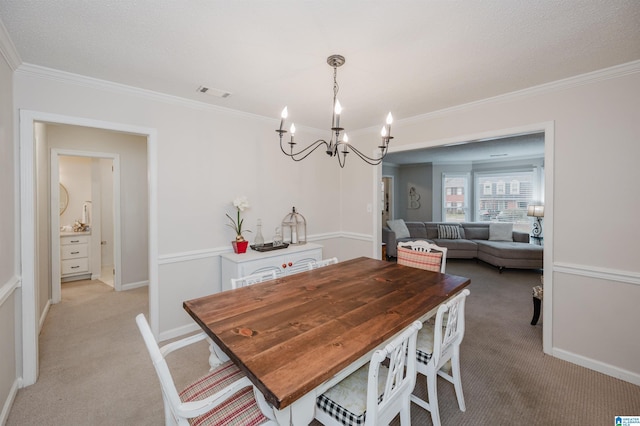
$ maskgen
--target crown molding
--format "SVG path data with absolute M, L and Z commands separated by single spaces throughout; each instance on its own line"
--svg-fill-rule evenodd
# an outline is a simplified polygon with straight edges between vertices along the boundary
M 396 120 L 396 125 L 401 124 L 407 124 L 425 121 L 461 112 L 483 106 L 493 104 L 531 97 L 542 94 L 555 92 L 597 82 L 621 77 L 640 72 L 640 60 L 635 61 L 591 72 L 520 90 L 448 108 L 403 119 Z M 376 130 L 376 127 L 371 127 L 366 130 Z
M 12 70 L 14 71 L 21 65 L 22 61 L 1 19 L 0 20 L 0 53 Z
M 275 121 L 280 120 L 254 114 L 176 96 L 154 91 L 77 74 L 41 66 L 27 63 L 22 63 L 15 72 L 19 75 L 45 79 L 62 83 L 68 84 L 115 93 L 128 95 L 150 100 L 199 110 L 223 112 L 248 117 L 253 119 Z
M 253 119 L 275 122 L 277 119 L 272 118 L 171 95 L 90 77 L 26 63 L 22 63 L 4 27 L 0 20 L 0 51 L 16 73 L 90 88 L 135 96 L 151 100 L 177 105 L 200 110 L 206 110 L 229 113 Z M 624 76 L 640 72 L 640 60 L 619 65 L 516 91 L 436 111 L 402 119 L 396 120 L 396 124 L 407 124 L 425 121 L 472 109 L 486 105 L 510 101 L 568 89 L 575 87 Z M 376 126 L 352 131 L 351 133 L 365 132 L 377 129 Z M 307 131 L 318 131 L 319 129 L 308 127 Z

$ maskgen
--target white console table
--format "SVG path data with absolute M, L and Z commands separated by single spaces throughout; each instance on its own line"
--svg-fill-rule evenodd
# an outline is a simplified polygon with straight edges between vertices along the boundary
M 286 248 L 264 252 L 255 251 L 249 248 L 246 253 L 241 254 L 231 253 L 226 253 L 221 255 L 221 275 L 222 291 L 231 289 L 230 279 L 241 277 L 261 272 L 275 270 L 278 276 L 283 276 L 302 271 L 307 269 L 307 264 L 312 261 L 322 260 L 322 246 L 317 244 L 309 243 L 301 245 L 290 245 Z

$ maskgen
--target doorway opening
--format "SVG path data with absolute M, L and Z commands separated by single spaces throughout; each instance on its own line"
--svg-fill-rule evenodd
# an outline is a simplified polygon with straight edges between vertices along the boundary
M 159 330 L 158 306 L 159 302 L 157 283 L 158 271 L 157 226 L 157 135 L 156 129 L 102 121 L 26 110 L 20 110 L 20 121 L 19 138 L 21 195 L 20 202 L 21 220 L 20 224 L 22 297 L 22 364 L 23 368 L 22 385 L 27 386 L 36 382 L 38 374 L 38 336 L 50 298 L 49 290 L 51 282 L 51 274 L 41 272 L 41 267 L 50 268 L 50 256 L 42 256 L 42 250 L 49 251 L 51 232 L 47 232 L 50 227 L 50 197 L 47 193 L 50 189 L 46 182 L 50 180 L 50 173 L 38 173 L 38 153 L 43 158 L 48 158 L 46 151 L 42 152 L 42 144 L 37 143 L 41 135 L 36 133 L 36 123 L 58 124 L 105 130 L 143 137 L 146 142 L 146 166 L 144 184 L 148 195 L 147 208 L 142 212 L 146 221 L 145 231 L 148 249 L 141 255 L 146 259 L 149 291 L 149 316 L 153 332 L 157 335 Z M 46 191 L 42 195 L 38 190 L 43 187 L 43 178 Z M 46 221 L 43 228 L 43 215 Z
M 51 149 L 51 303 L 61 302 L 61 283 L 81 279 L 98 279 L 118 291 L 122 291 L 121 243 L 120 232 L 122 219 L 120 209 L 120 155 L 116 153 L 103 153 L 62 149 Z M 66 197 L 66 204 L 63 211 L 60 194 L 64 190 Z
M 543 134 L 544 148 L 544 164 L 545 172 L 541 181 L 542 185 L 541 194 L 544 198 L 545 241 L 544 260 L 545 269 L 543 273 L 545 285 L 545 290 L 552 294 L 553 284 L 553 277 L 551 270 L 553 255 L 553 212 L 554 202 L 553 189 L 554 167 L 554 122 L 551 121 L 475 134 L 462 135 L 444 140 L 429 141 L 405 146 L 395 146 L 389 148 L 389 158 L 394 154 L 406 155 L 414 158 L 419 151 L 428 148 L 460 147 L 479 148 L 485 143 L 504 138 L 535 134 Z M 543 322 L 549 326 L 543 327 L 543 351 L 549 355 L 552 349 L 553 297 L 545 298 L 545 303 L 543 307 Z M 381 163 L 373 172 L 374 185 L 373 198 L 374 205 L 379 205 L 382 201 L 382 193 L 379 186 L 382 178 L 383 167 L 386 175 L 388 164 Z M 382 216 L 374 215 L 372 224 L 374 255 L 382 243 Z M 442 199 L 442 186 L 433 185 L 434 193 L 432 197 Z M 404 190 L 397 190 L 396 195 L 396 205 L 399 201 L 397 197 L 404 196 Z M 438 210 L 438 217 L 433 217 L 432 221 L 440 221 L 442 218 Z M 402 217 L 401 212 L 395 211 L 396 217 Z

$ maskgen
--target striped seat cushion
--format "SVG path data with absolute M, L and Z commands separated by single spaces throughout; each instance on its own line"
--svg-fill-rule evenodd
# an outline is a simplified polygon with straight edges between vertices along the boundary
M 422 252 L 403 247 L 397 247 L 397 264 L 436 272 L 440 272 L 442 260 L 442 252 Z
M 417 360 L 418 362 L 426 365 L 431 359 L 433 354 L 434 340 L 434 335 L 435 319 L 431 318 L 424 323 L 423 328 L 418 331 L 417 342 L 416 346 Z M 449 361 L 441 368 L 446 372 L 451 372 L 451 362 Z
M 245 426 L 262 424 L 268 420 L 260 410 L 255 400 L 252 386 L 247 386 L 234 394 L 214 409 L 198 417 L 189 419 L 189 424 L 198 426 L 209 425 L 223 426 L 232 425 L 241 425 Z M 185 388 L 180 394 L 180 398 L 184 402 L 197 401 L 210 396 L 245 376 L 232 361 L 227 361 L 217 367 L 208 374 Z
M 317 408 L 323 411 L 341 423 L 347 426 L 364 425 L 366 416 L 366 404 L 369 362 L 342 381 L 318 397 L 316 403 Z M 378 380 L 379 402 L 382 398 L 388 369 L 382 364 L 379 371 Z

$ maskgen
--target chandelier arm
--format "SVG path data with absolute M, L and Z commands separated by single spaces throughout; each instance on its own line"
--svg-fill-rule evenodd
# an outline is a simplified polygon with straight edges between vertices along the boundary
M 324 144 L 328 150 L 329 145 L 326 141 L 322 139 L 318 139 L 310 145 L 299 151 L 294 153 L 290 153 L 286 152 L 282 144 L 282 139 L 280 142 L 280 146 L 283 153 L 295 161 L 300 161 L 304 159 L 312 153 L 318 148 Z M 296 157 L 301 155 L 307 151 L 309 151 L 303 156 L 297 159 Z
M 344 145 L 348 147 L 353 152 L 361 158 L 362 160 L 371 165 L 379 165 L 382 161 L 386 155 L 387 148 L 385 148 L 382 155 L 378 158 L 373 158 L 366 155 L 353 146 L 354 145 L 347 144 L 343 142 L 339 142 L 339 145 Z

